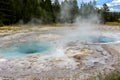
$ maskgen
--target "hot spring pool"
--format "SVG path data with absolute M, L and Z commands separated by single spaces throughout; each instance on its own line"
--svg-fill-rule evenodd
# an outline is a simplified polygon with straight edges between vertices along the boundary
M 26 42 L 22 42 L 14 44 L 11 44 L 7 46 L 0 48 L 0 55 L 1 57 L 10 58 L 18 58 L 27 56 L 37 54 L 45 54 L 51 51 L 52 49 L 52 45 L 50 43 L 46 42 L 41 42 L 33 41 L 30 41 Z
M 88 37 L 83 36 L 85 37 L 80 37 L 79 40 L 84 42 L 95 43 L 100 43 L 98 44 L 105 43 L 109 43 L 116 42 L 118 40 L 115 38 L 104 36 L 86 36 Z
M 100 37 L 96 37 L 92 39 L 92 42 L 95 43 L 109 43 L 118 41 L 114 38 L 102 36 L 98 36 Z
M 0 57 L 9 58 L 19 58 L 31 55 L 42 54 L 46 54 L 51 52 L 55 46 L 49 42 L 48 41 L 44 42 L 34 41 L 26 41 L 24 42 L 14 43 L 6 45 L 2 47 L 0 47 Z M 110 43 L 115 42 L 118 40 L 115 38 L 104 36 L 82 36 L 82 37 L 80 36 L 76 38 L 78 39 L 77 40 L 81 41 L 81 42 L 96 43 L 94 44 L 98 43 L 96 44 L 100 43 L 98 44 L 105 43 Z M 74 39 L 73 37 L 73 41 L 76 41 L 75 37 Z

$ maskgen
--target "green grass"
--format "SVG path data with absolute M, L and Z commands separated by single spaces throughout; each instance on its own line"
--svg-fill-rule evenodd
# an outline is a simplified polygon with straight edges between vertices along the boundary
M 110 74 L 106 76 L 104 80 L 120 80 L 120 72 L 114 71 L 116 72 L 110 73 Z
M 108 74 L 103 74 L 99 73 L 97 76 L 92 76 L 86 80 L 120 80 L 120 72 L 118 71 L 114 71 Z

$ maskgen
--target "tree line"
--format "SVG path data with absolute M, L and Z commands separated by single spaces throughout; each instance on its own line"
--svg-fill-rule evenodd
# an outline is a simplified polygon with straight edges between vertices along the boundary
M 120 15 L 120 13 L 118 12 L 109 12 L 109 9 L 107 5 L 105 4 L 104 4 L 102 9 L 99 9 L 95 7 L 96 3 L 96 1 L 94 0 L 91 2 L 87 3 L 83 3 L 78 6 L 77 0 L 65 0 L 61 3 L 60 4 L 58 0 L 50 1 L 52 0 L 0 0 L 0 25 L 6 25 L 15 24 L 19 22 L 25 24 L 31 21 L 32 19 L 32 21 L 37 23 L 37 22 L 42 24 L 59 23 L 65 23 L 65 22 L 69 23 L 73 23 L 77 16 L 82 16 L 80 17 L 86 18 L 91 14 L 97 14 L 101 15 L 101 16 L 104 21 L 104 22 L 111 21 L 111 22 L 115 21 L 119 21 Z

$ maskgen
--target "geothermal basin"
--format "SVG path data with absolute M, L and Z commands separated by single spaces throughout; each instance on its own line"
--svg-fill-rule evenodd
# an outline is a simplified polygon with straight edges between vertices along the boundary
M 29 29 L 19 31 L 14 34 L 3 37 L 0 38 L 1 45 L 0 46 L 0 78 L 4 79 L 8 79 L 12 80 L 13 79 L 18 80 L 16 79 L 23 80 L 32 80 L 36 79 L 41 80 L 56 80 L 57 78 L 61 80 L 65 79 L 67 80 L 71 79 L 72 80 L 89 80 L 90 75 L 91 76 L 99 76 L 100 73 L 104 75 L 104 74 L 108 74 L 113 71 L 115 70 L 119 71 L 120 69 L 119 64 L 120 64 L 119 60 L 120 54 L 119 46 L 120 47 L 119 41 L 119 37 L 117 36 L 120 36 L 119 32 L 114 33 L 113 31 L 109 32 L 103 32 L 106 34 L 98 35 L 82 36 L 78 35 L 66 36 L 66 31 L 64 32 L 66 28 L 62 27 L 52 28 L 51 27 L 43 28 L 34 27 Z M 67 30 L 70 29 L 72 28 L 67 28 Z M 72 31 L 71 34 L 73 34 Z

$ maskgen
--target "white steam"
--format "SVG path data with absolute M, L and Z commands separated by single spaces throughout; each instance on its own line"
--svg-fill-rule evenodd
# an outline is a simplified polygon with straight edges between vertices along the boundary
M 62 21 L 63 22 L 70 22 L 68 20 L 70 19 L 71 15 L 70 16 L 71 5 L 69 3 L 65 2 L 66 3 L 61 4 L 61 7 L 60 16 L 58 16 Z
M 98 35 L 100 34 L 98 30 L 97 32 L 96 28 L 99 26 L 100 20 L 100 16 L 93 10 L 90 9 L 92 8 L 88 8 L 88 12 L 90 14 L 88 14 L 86 18 L 86 16 L 84 17 L 81 15 L 79 15 L 75 18 L 74 23 L 69 26 L 68 25 L 64 25 L 64 30 L 61 31 L 62 34 L 64 34 L 64 38 L 59 41 L 61 43 L 58 43 L 60 47 L 59 46 L 59 50 L 58 48 L 57 51 L 59 55 L 55 55 L 58 56 L 61 54 L 62 56 L 65 52 L 65 47 L 64 49 L 65 44 L 70 43 L 68 42 L 77 41 L 81 39 L 79 38 L 83 38 L 87 37 L 87 40 L 88 38 L 89 40 L 88 36 L 89 37 L 93 35 Z M 70 19 L 72 15 L 71 16 L 70 10 L 71 12 L 71 5 L 67 4 L 69 3 L 64 3 L 64 6 L 61 7 L 60 18 L 61 20 L 62 18 L 63 22 L 68 22 L 69 24 L 69 21 L 65 21 L 69 19 Z M 82 12 L 83 15 L 86 14 L 86 8 L 84 8 L 83 7 Z M 72 26 L 72 28 L 69 27 Z
M 92 35 L 96 33 L 96 27 L 99 25 L 100 21 L 100 17 L 95 10 L 94 5 L 95 4 L 90 4 L 94 7 L 92 7 L 88 5 L 87 6 L 87 7 L 83 5 L 80 10 L 80 12 L 78 16 L 74 19 L 74 23 L 73 23 L 75 28 L 74 30 L 70 30 L 69 27 L 65 29 L 64 33 L 65 33 L 67 40 L 69 41 L 68 39 L 70 38 L 71 39 L 69 40 L 74 39 L 80 36 L 88 36 Z M 61 8 L 60 17 L 63 21 L 64 22 L 69 22 L 69 18 L 70 19 L 71 19 L 71 15 L 72 16 L 70 12 L 72 8 L 70 4 L 67 3 L 69 2 L 64 2 L 63 6 Z M 68 21 L 66 21 L 67 19 Z

